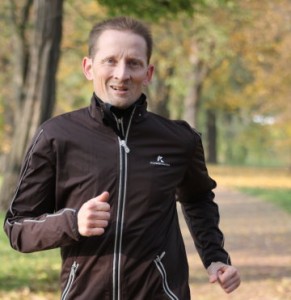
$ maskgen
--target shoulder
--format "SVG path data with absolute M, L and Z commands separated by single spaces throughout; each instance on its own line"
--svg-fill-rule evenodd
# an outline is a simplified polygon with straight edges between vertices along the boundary
M 82 108 L 77 110 L 61 114 L 53 117 L 42 123 L 38 128 L 33 139 L 33 144 L 36 140 L 38 144 L 42 144 L 50 147 L 54 147 L 55 142 L 59 143 L 62 141 L 73 140 L 82 133 L 82 128 L 86 122 L 88 122 L 88 108 Z
M 84 107 L 82 108 L 64 113 L 53 117 L 49 119 L 42 124 L 43 127 L 53 125 L 63 121 L 70 120 L 78 119 L 84 115 L 88 115 L 88 107 Z
M 82 108 L 80 109 L 61 114 L 53 117 L 49 119 L 40 125 L 40 129 L 44 131 L 46 134 L 51 135 L 57 134 L 58 132 L 59 131 L 64 132 L 62 131 L 74 130 L 76 126 L 79 126 L 87 122 L 88 122 L 88 108 Z
M 174 120 L 166 118 L 154 113 L 150 112 L 149 111 L 149 116 L 152 123 L 155 127 L 158 130 L 168 130 L 180 136 L 184 139 L 190 139 L 199 140 L 201 137 L 201 133 L 194 128 L 191 127 L 188 122 L 187 122 L 183 120 Z
M 173 122 L 177 124 L 180 127 L 187 131 L 191 134 L 194 134 L 196 136 L 201 137 L 201 133 L 197 130 L 189 125 L 189 123 L 183 120 L 174 120 Z

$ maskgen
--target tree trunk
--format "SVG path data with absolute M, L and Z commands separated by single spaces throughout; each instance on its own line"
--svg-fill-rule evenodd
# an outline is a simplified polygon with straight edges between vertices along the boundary
M 211 110 L 207 110 L 207 116 L 206 114 L 207 122 L 207 149 L 207 161 L 210 163 L 216 164 L 217 162 L 217 133 L 216 120 L 216 116 L 215 111 Z
M 63 0 L 34 0 L 34 31 L 28 55 L 28 65 L 27 72 L 23 72 L 24 76 L 23 83 L 20 87 L 19 97 L 15 114 L 16 116 L 11 149 L 6 161 L 3 182 L 1 190 L 1 208 L 6 209 L 15 189 L 18 176 L 25 151 L 37 128 L 40 124 L 51 116 L 55 104 L 56 84 L 55 80 L 59 58 L 62 29 Z
M 183 119 L 188 122 L 191 126 L 195 128 L 197 124 L 197 115 L 198 107 L 201 96 L 201 94 L 203 83 L 209 71 L 207 65 L 201 60 L 197 59 L 196 61 L 192 63 L 193 67 L 192 72 L 190 75 L 189 81 L 190 83 L 188 93 L 185 98 L 184 104 L 184 108 Z
M 225 134 L 224 141 L 225 145 L 224 158 L 224 163 L 233 163 L 234 161 L 234 153 L 233 149 L 234 133 L 235 135 L 233 128 L 234 128 L 233 119 L 233 115 L 230 113 L 225 113 L 223 117 L 224 118 L 225 126 Z
M 157 68 L 155 71 L 155 75 L 152 82 L 150 87 L 147 92 L 150 96 L 149 98 L 150 102 L 150 110 L 158 114 L 167 118 L 169 118 L 170 114 L 168 106 L 171 90 L 171 85 L 166 83 L 164 78 L 161 78 L 161 76 L 158 70 Z M 174 74 L 175 70 L 174 67 L 168 67 L 166 70 L 166 77 L 167 79 L 171 78 Z

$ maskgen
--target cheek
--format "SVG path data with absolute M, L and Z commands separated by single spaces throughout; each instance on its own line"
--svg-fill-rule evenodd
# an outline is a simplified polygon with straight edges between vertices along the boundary
M 135 83 L 137 83 L 139 85 L 143 86 L 143 85 L 148 83 L 148 81 L 147 72 L 146 74 L 143 70 L 143 72 L 140 72 L 136 74 L 134 78 L 135 80 L 134 79 Z
M 110 72 L 109 74 L 108 70 L 104 70 L 100 69 L 102 70 L 95 70 L 93 75 L 94 79 L 95 85 L 101 85 L 106 83 L 106 82 L 110 77 Z
M 110 78 L 108 77 L 112 76 L 113 71 L 111 67 L 101 64 L 97 64 L 93 65 L 93 70 L 94 76 L 96 79 L 101 78 L 105 79 L 106 78 Z

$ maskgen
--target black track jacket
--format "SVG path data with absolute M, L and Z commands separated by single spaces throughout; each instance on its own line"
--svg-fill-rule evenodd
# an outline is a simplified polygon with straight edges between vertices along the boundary
M 17 188 L 5 221 L 5 230 L 14 249 L 23 252 L 30 252 L 60 247 L 63 262 L 61 276 L 62 300 L 155 300 L 172 299 L 187 300 L 191 298 L 188 283 L 188 265 L 184 245 L 179 226 L 176 208 L 176 200 L 180 202 L 196 246 L 205 267 L 217 261 L 230 264 L 227 252 L 223 248 L 223 236 L 218 227 L 219 214 L 212 190 L 217 184 L 208 176 L 200 135 L 189 127 L 188 123 L 181 121 L 172 121 L 147 111 L 145 98 L 143 94 L 128 116 L 125 127 L 123 118 L 116 118 L 115 128 L 103 119 L 106 115 L 94 96 L 89 107 L 55 117 L 44 123 L 37 132 L 25 157 Z M 77 211 L 88 200 L 104 192 L 110 192 L 111 220 L 103 235 L 94 237 L 81 237 L 78 232 L 77 223 Z M 116 129 L 123 133 L 118 136 Z

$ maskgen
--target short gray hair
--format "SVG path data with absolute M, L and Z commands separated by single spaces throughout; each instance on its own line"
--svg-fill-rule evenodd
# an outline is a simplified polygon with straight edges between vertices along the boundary
M 124 16 L 120 16 L 122 17 L 117 17 L 105 20 L 94 25 L 89 35 L 88 46 L 89 57 L 93 58 L 96 53 L 96 48 L 97 42 L 100 36 L 105 30 L 109 30 L 128 31 L 136 34 L 141 36 L 145 40 L 147 48 L 147 58 L 148 64 L 151 57 L 153 45 L 152 36 L 150 29 L 143 23 L 137 20 L 130 17 Z

